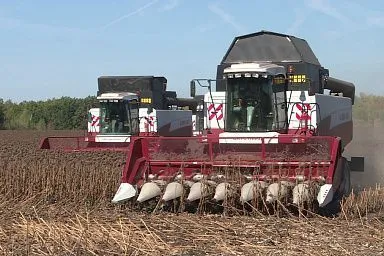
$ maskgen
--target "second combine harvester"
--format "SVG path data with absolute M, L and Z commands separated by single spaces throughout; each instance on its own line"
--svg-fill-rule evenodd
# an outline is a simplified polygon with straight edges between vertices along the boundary
M 353 132 L 352 113 L 355 89 L 353 84 L 330 77 L 328 70 L 322 67 L 317 58 L 305 40 L 289 35 L 265 31 L 257 33 L 236 37 L 229 48 L 217 69 L 216 86 L 216 91 L 209 91 L 204 98 L 204 129 L 199 136 L 183 137 L 137 137 L 131 141 L 126 164 L 122 173 L 121 185 L 113 199 L 114 203 L 132 200 L 142 203 L 149 200 L 161 200 L 165 202 L 179 199 L 190 203 L 204 199 L 219 203 L 235 196 L 240 203 L 253 202 L 258 198 L 270 204 L 291 195 L 287 202 L 295 204 L 316 200 L 319 207 L 325 209 L 339 200 L 350 192 L 350 171 L 364 171 L 364 158 L 353 157 L 348 161 L 343 155 L 344 148 L 352 139 Z M 194 98 L 195 84 L 201 80 L 192 80 L 191 85 L 191 94 Z M 310 196 L 314 187 L 315 195 Z

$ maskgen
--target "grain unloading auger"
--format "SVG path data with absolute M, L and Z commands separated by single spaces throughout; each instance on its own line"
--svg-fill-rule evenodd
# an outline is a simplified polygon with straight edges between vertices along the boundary
M 217 69 L 216 92 L 209 91 L 205 96 L 204 105 L 205 127 L 200 136 L 191 137 L 136 137 L 129 146 L 126 164 L 122 172 L 121 184 L 112 201 L 115 203 L 132 200 L 142 204 L 148 201 L 174 202 L 178 201 L 187 204 L 206 202 L 222 203 L 234 198 L 234 202 L 247 203 L 263 202 L 263 205 L 279 202 L 296 205 L 315 202 L 321 208 L 328 208 L 350 192 L 350 171 L 364 171 L 364 159 L 360 157 L 352 157 L 350 161 L 343 157 L 343 149 L 352 139 L 352 106 L 354 99 L 354 85 L 328 76 L 328 71 L 322 67 L 306 41 L 295 37 L 271 32 L 262 31 L 258 33 L 236 37 Z M 191 83 L 191 97 L 195 91 L 195 83 L 194 79 Z

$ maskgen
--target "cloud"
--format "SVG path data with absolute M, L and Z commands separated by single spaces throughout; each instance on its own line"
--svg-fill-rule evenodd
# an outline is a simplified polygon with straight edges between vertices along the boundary
M 118 18 L 108 23 L 101 27 L 102 30 L 104 30 L 109 27 L 125 19 L 130 17 L 141 13 L 146 9 L 158 2 L 158 0 L 154 0 L 142 6 L 131 12 L 121 16 Z
M 338 20 L 342 22 L 343 23 L 351 23 L 351 21 L 334 7 L 329 2 L 329 0 L 306 0 L 305 2 L 308 7 L 325 15 L 329 16 Z
M 174 9 L 178 6 L 179 6 L 180 2 L 180 0 L 168 0 L 168 3 L 166 4 L 161 8 L 160 7 L 160 11 L 164 12 L 166 11 L 170 11 Z
M 240 24 L 236 22 L 232 16 L 216 5 L 214 4 L 210 4 L 208 7 L 210 11 L 217 15 L 226 23 L 232 26 L 238 33 L 242 34 L 246 33 L 246 29 Z

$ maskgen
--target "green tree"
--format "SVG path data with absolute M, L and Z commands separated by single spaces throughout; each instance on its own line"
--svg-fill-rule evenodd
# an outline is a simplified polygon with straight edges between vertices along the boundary
M 92 96 L 84 98 L 78 98 L 64 97 L 57 99 L 53 98 L 45 101 L 24 101 L 17 104 L 10 101 L 4 102 L 1 99 L 0 106 L 0 128 L 11 129 L 37 129 L 41 130 L 48 129 L 86 129 L 86 120 L 88 109 L 97 105 L 96 97 Z
M 383 108 L 384 110 L 384 96 L 371 95 L 363 93 L 360 93 L 360 95 L 356 97 L 355 103 L 353 107 L 353 116 L 355 120 L 359 120 L 371 123 L 372 122 L 380 120 L 380 121 L 384 121 L 384 114 L 382 110 Z
M 4 128 L 5 112 L 4 102 L 2 98 L 0 98 L 0 129 L 3 129 Z

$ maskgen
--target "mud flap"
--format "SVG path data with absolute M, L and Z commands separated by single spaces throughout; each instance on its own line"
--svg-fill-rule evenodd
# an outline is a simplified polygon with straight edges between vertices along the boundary
M 347 160 L 349 165 L 350 171 L 353 172 L 364 172 L 364 157 L 351 157 L 351 160 Z
M 342 177 L 340 186 L 339 190 L 342 197 L 344 196 L 348 196 L 350 194 L 351 190 L 351 184 L 350 173 L 351 171 L 350 166 L 348 160 L 344 157 L 342 157 L 342 161 L 341 162 L 343 167 L 342 170 Z
M 320 205 L 321 212 L 325 215 L 336 215 L 340 210 L 340 202 L 344 196 L 348 196 L 351 191 L 350 168 L 348 161 L 345 157 L 340 157 L 337 162 L 336 168 L 335 172 L 332 186 L 333 192 L 332 199 L 328 198 L 329 202 L 322 207 Z
M 344 157 L 340 157 L 337 162 L 337 163 L 333 179 L 333 183 L 332 186 L 334 190 L 334 193 L 338 195 L 339 199 L 341 199 L 341 197 L 349 195 L 351 189 L 350 172 L 350 168 L 348 160 Z

